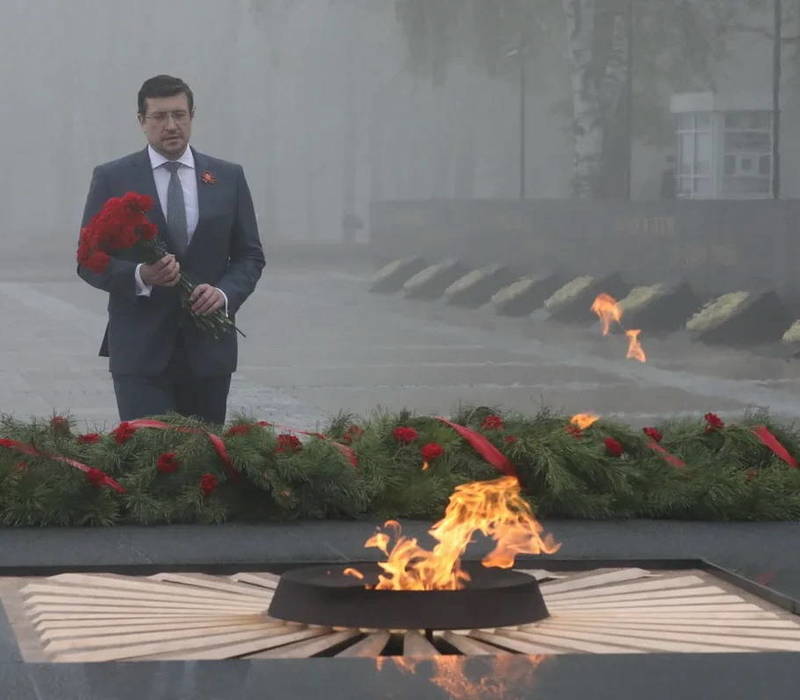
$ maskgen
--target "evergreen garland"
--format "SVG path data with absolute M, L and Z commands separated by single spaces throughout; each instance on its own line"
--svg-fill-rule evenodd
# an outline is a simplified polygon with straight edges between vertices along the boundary
M 402 413 L 377 412 L 364 421 L 350 414 L 337 415 L 320 435 L 300 438 L 284 430 L 238 416 L 220 436 L 239 478 L 231 479 L 204 431 L 212 427 L 174 414 L 160 418 L 174 429 L 118 429 L 107 434 L 78 435 L 68 417 L 24 422 L 8 416 L 0 418 L 0 524 L 7 526 L 62 526 L 222 522 L 226 520 L 274 520 L 338 518 L 404 518 L 439 519 L 456 484 L 497 478 L 500 474 L 451 428 L 433 417 Z M 543 410 L 533 417 L 465 406 L 451 420 L 482 434 L 514 464 L 525 492 L 539 517 L 720 519 L 727 520 L 800 520 L 800 470 L 785 463 L 754 434 L 753 427 L 765 425 L 791 455 L 800 456 L 800 432 L 795 425 L 777 422 L 764 413 L 746 414 L 739 423 L 725 425 L 711 413 L 704 419 L 666 420 L 649 435 L 619 423 L 602 419 L 582 431 L 571 427 L 568 417 Z M 60 455 L 102 471 L 126 489 L 123 494 L 98 484 L 88 475 L 46 455 Z M 676 467 L 651 447 L 654 433 L 662 448 L 686 464 Z M 43 455 L 25 455 L 7 441 L 29 445 Z M 341 445 L 350 447 L 358 459 L 355 467 L 342 452 Z

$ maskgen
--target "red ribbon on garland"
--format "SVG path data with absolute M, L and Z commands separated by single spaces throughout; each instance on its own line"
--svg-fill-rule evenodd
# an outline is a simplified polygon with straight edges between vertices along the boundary
M 353 449 L 345 445 L 335 441 L 321 433 L 303 431 L 299 430 L 295 430 L 289 427 L 270 423 L 266 421 L 258 421 L 257 425 L 264 427 L 271 427 L 305 435 L 328 441 L 344 456 L 348 459 L 352 466 L 357 467 L 358 463 L 357 455 Z
M 232 481 L 238 481 L 241 477 L 241 475 L 234 465 L 225 447 L 224 441 L 218 435 L 201 429 L 176 426 L 173 426 L 163 422 L 149 419 L 138 419 L 127 422 L 131 427 L 138 428 L 170 429 L 180 432 L 188 433 L 205 434 L 223 465 L 227 474 Z
M 798 462 L 769 430 L 766 426 L 756 426 L 752 431 L 760 440 L 767 447 L 778 457 L 792 468 L 798 468 Z
M 58 455 L 51 454 L 40 451 L 31 445 L 13 440 L 9 439 L 0 439 L 0 447 L 4 447 L 18 451 L 31 456 L 43 457 L 66 464 L 85 473 L 93 473 L 98 475 L 97 483 L 107 486 L 120 493 L 124 493 L 125 489 L 115 480 L 100 470 L 88 466 L 76 460 Z
M 443 417 L 437 417 L 437 419 L 455 430 L 460 435 L 490 464 L 504 474 L 510 476 L 518 477 L 516 470 L 510 460 L 501 452 L 483 435 L 461 425 L 455 423 Z
M 682 460 L 669 452 L 655 441 L 651 440 L 646 443 L 647 447 L 659 453 L 666 462 L 677 468 L 683 468 L 687 465 Z

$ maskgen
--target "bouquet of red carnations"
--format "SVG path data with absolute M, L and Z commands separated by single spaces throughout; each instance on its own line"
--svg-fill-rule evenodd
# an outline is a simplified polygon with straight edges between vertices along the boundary
M 136 248 L 145 264 L 153 264 L 168 253 L 158 237 L 158 228 L 144 214 L 153 207 L 153 200 L 150 196 L 129 192 L 122 196 L 109 199 L 87 225 L 81 229 L 77 256 L 78 264 L 96 273 L 102 273 L 107 269 L 111 256 L 114 252 Z M 190 297 L 196 285 L 182 273 L 178 283 L 182 305 L 194 323 L 202 330 L 211 334 L 215 339 L 219 339 L 223 334 L 238 329 L 221 309 L 204 316 L 191 311 Z

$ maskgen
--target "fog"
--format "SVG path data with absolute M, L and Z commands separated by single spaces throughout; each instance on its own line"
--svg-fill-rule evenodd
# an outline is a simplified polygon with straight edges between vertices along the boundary
M 533 199 L 570 197 L 574 178 L 574 138 L 570 48 L 561 0 L 525 3 L 518 0 L 455 3 L 400 0 L 180 0 L 171 3 L 82 0 L 4 1 L 0 34 L 4 92 L 1 135 L 6 177 L 0 198 L 4 222 L 4 248 L 43 244 L 63 252 L 71 247 L 92 166 L 142 147 L 144 141 L 135 119 L 137 90 L 145 78 L 163 72 L 181 76 L 195 90 L 197 110 L 192 143 L 199 149 L 243 164 L 252 186 L 263 230 L 270 239 L 337 241 L 342 238 L 342 215 L 351 212 L 365 222 L 357 237 L 366 241 L 371 200 L 450 198 L 513 198 L 519 195 L 521 142 L 525 138 L 525 196 Z M 630 194 L 634 199 L 657 198 L 665 155 L 675 151 L 669 101 L 672 92 L 714 90 L 736 94 L 769 93 L 771 42 L 760 34 L 720 33 L 713 22 L 734 21 L 722 10 L 707 18 L 717 1 L 698 4 L 707 23 L 692 31 L 684 24 L 697 16 L 663 12 L 672 3 L 644 3 L 635 27 L 632 50 L 634 101 L 629 132 L 606 137 L 633 143 L 632 153 L 609 171 L 622 181 L 631 163 Z M 768 27 L 770 2 L 763 2 L 740 23 Z M 520 129 L 519 45 L 524 45 L 524 130 Z M 654 27 L 666 21 L 661 45 L 652 46 Z M 797 166 L 790 164 L 786 177 L 794 189 Z M 622 3 L 605 0 L 597 6 L 612 10 Z M 794 24 L 791 7 L 785 21 Z M 787 108 L 797 101 L 788 94 Z
M 371 274 L 375 263 L 414 253 L 433 260 L 456 255 L 469 269 L 495 261 L 513 266 L 517 273 L 558 271 L 565 275 L 622 273 L 631 284 L 689 281 L 702 301 L 736 289 L 775 289 L 788 304 L 799 297 L 794 273 L 796 204 L 800 191 L 800 99 L 797 44 L 799 3 L 783 0 L 781 51 L 775 54 L 773 0 L 690 0 L 686 2 L 605 0 L 152 0 L 5 0 L 0 7 L 0 67 L 4 91 L 0 114 L 3 167 L 1 259 L 19 275 L 32 260 L 71 276 L 80 219 L 93 167 L 146 146 L 136 118 L 136 94 L 144 79 L 163 72 L 183 78 L 194 90 L 196 113 L 191 144 L 200 151 L 244 165 L 267 253 L 293 243 L 363 251 L 362 278 Z M 728 377 L 783 376 L 784 365 L 748 371 L 742 358 L 730 360 Z M 344 358 L 350 343 L 393 342 L 391 324 L 371 335 L 336 339 Z M 675 352 L 694 354 L 699 373 L 711 372 L 716 362 L 698 346 L 681 346 Z M 299 279 L 277 275 L 268 268 L 270 294 L 304 303 L 279 286 Z M 97 331 L 102 332 L 102 298 L 92 289 L 75 293 L 98 310 Z M 656 409 L 643 397 L 637 411 L 661 411 L 681 404 L 677 398 Z M 726 383 L 708 393 L 731 401 L 736 390 Z M 8 288 L 9 299 L 30 304 L 34 294 Z M 775 99 L 782 109 L 777 134 L 770 132 Z M 678 382 L 685 390 L 700 385 L 692 374 Z M 251 329 L 264 307 L 251 304 Z M 471 348 L 468 318 L 460 345 Z M 772 397 L 785 410 L 793 403 L 789 396 Z M 245 345 L 245 358 L 254 361 L 259 348 Z M 443 401 L 424 404 L 431 410 L 448 410 Z M 421 345 L 439 348 L 444 339 L 429 339 Z M 463 399 L 454 388 L 446 402 Z M 326 308 L 328 328 L 337 327 Z M 531 405 L 528 393 L 516 404 Z

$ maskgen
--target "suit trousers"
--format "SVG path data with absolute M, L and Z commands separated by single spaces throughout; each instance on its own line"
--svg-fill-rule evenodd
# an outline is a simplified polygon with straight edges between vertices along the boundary
M 227 400 L 231 379 L 231 374 L 208 377 L 196 377 L 190 371 L 182 344 L 178 343 L 165 371 L 161 374 L 152 376 L 132 375 L 112 373 L 112 377 L 120 419 L 123 421 L 173 412 L 202 419 L 207 422 L 221 425 L 225 424 Z

